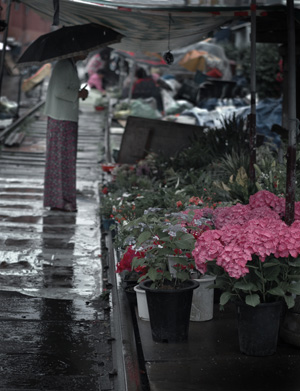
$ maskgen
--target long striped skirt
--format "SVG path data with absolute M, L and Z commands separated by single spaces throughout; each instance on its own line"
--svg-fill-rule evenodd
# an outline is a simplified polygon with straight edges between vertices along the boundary
M 44 207 L 55 208 L 70 211 L 76 211 L 76 164 L 77 150 L 78 126 L 78 122 L 57 120 L 48 117 L 47 132 L 47 141 L 44 187 Z

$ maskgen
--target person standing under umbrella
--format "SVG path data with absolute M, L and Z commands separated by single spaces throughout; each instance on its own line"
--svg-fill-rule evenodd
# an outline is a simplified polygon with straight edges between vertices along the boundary
M 44 113 L 48 116 L 47 129 L 46 156 L 44 190 L 44 207 L 50 207 L 51 210 L 59 210 L 73 212 L 77 212 L 76 195 L 76 167 L 79 111 L 79 99 L 86 99 L 89 91 L 84 88 L 80 90 L 80 83 L 75 62 L 86 59 L 85 55 L 61 60 L 57 62 L 52 72 L 48 87 Z

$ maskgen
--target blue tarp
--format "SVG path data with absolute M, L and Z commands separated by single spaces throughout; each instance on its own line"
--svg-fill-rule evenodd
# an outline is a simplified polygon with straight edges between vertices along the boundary
M 230 107 L 227 100 L 226 102 L 212 98 L 207 100 L 205 107 L 201 108 L 192 108 L 194 109 L 184 111 L 182 115 L 195 116 L 197 125 L 211 127 L 221 127 L 223 119 L 230 118 L 234 115 L 238 117 L 246 118 L 251 111 L 250 105 L 245 105 L 245 101 L 241 99 L 232 100 Z M 275 124 L 281 125 L 282 121 L 282 98 L 277 99 L 267 98 L 259 102 L 256 107 L 256 129 L 257 133 L 265 136 L 277 145 L 280 143 L 280 136 L 276 133 L 272 132 L 272 126 Z

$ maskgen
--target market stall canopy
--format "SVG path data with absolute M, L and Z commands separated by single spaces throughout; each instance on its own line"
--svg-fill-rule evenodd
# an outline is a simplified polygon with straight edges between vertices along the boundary
M 91 0 L 55 0 L 59 7 L 59 13 L 58 18 L 61 25 L 69 25 L 82 24 L 94 22 L 113 29 L 124 35 L 121 43 L 111 46 L 118 49 L 133 51 L 141 50 L 155 52 L 164 52 L 182 47 L 203 40 L 209 32 L 234 21 L 250 17 L 250 0 L 247 5 L 239 6 L 240 1 L 222 1 L 222 6 L 217 5 L 213 6 L 186 6 L 186 1 L 171 1 L 144 1 L 146 2 Z M 54 14 L 53 2 L 48 0 L 19 0 L 39 14 L 53 20 Z M 257 7 L 257 16 L 266 16 L 269 11 L 285 11 L 285 5 L 267 5 L 274 2 L 262 1 Z M 207 1 L 206 4 L 214 4 L 217 2 Z M 300 5 L 297 0 L 295 4 Z

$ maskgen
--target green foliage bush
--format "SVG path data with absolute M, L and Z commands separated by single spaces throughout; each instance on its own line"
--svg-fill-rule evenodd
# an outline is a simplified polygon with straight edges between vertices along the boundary
M 256 43 L 256 88 L 259 98 L 262 99 L 267 97 L 272 98 L 278 98 L 281 94 L 281 88 L 280 83 L 276 81 L 276 76 L 279 71 L 279 64 L 280 56 L 277 44 L 265 43 Z M 250 91 L 251 71 L 251 52 L 250 47 L 239 49 L 235 48 L 232 44 L 228 43 L 224 45 L 224 49 L 228 58 L 235 61 L 238 67 L 242 72 L 248 82 L 248 87 Z

